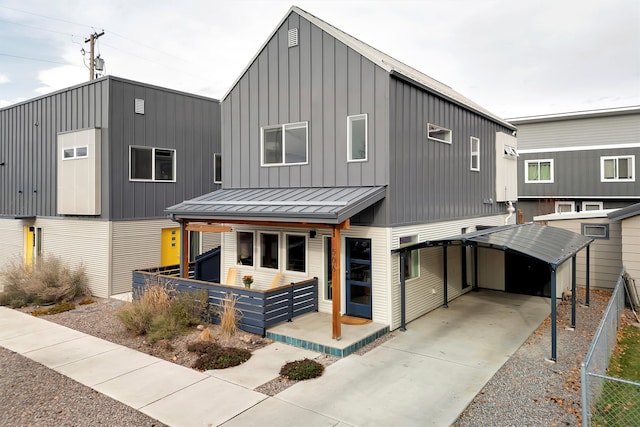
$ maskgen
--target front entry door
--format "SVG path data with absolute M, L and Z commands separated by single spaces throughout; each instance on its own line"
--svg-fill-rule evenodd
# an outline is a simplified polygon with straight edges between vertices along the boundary
M 166 228 L 162 229 L 161 240 L 161 266 L 168 266 L 180 264 L 180 228 Z
M 346 238 L 346 314 L 348 315 L 371 319 L 372 318 L 371 269 L 371 239 L 366 239 Z

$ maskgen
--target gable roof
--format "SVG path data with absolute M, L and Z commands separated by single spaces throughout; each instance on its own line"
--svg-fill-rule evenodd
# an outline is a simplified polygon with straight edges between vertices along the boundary
M 523 254 L 547 263 L 555 268 L 574 255 L 594 240 L 584 236 L 564 229 L 532 223 L 493 227 L 488 229 L 446 238 L 427 241 L 392 250 L 393 253 L 433 246 L 446 246 L 454 244 L 466 244 L 470 242 L 482 247 L 486 247 Z
M 621 220 L 635 216 L 640 215 L 640 203 L 637 203 L 617 210 L 608 214 L 607 217 L 610 219 Z
M 455 103 L 467 108 L 508 128 L 515 130 L 515 126 L 490 112 L 446 85 L 407 65 L 382 52 L 303 10 L 293 5 L 241 73 L 221 99 L 224 100 L 238 83 L 282 25 L 293 12 L 297 14 L 357 52 L 392 75 L 414 83 L 426 90 L 433 92 Z
M 264 221 L 339 224 L 384 198 L 386 194 L 386 186 L 376 187 L 321 187 L 273 188 L 267 189 L 259 188 L 221 189 L 195 198 L 165 209 L 165 213 L 177 217 L 188 219 L 202 219 Z

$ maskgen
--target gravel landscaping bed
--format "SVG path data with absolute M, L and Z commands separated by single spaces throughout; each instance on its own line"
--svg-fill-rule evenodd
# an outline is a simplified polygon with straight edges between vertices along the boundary
M 558 306 L 557 317 L 558 321 L 557 334 L 557 363 L 552 363 L 544 359 L 551 357 L 550 318 L 546 319 L 540 326 L 489 381 L 454 424 L 458 427 L 493 426 L 575 426 L 581 424 L 580 365 L 585 357 L 611 295 L 610 290 L 592 290 L 590 294 L 590 305 L 587 309 L 580 304 L 584 302 L 584 290 L 579 289 L 577 294 L 576 329 L 572 331 L 565 329 L 571 325 L 571 301 L 563 301 Z
M 474 426 L 571 426 L 580 424 L 580 364 L 587 351 L 610 297 L 611 291 L 592 290 L 590 308 L 577 306 L 577 327 L 575 331 L 565 329 L 570 325 L 571 307 L 569 302 L 561 302 L 558 307 L 558 330 L 557 364 L 544 360 L 550 356 L 550 330 L 548 317 L 492 378 L 470 404 L 454 425 L 459 427 Z M 47 426 L 51 425 L 78 426 L 158 426 L 162 424 L 126 406 L 13 352 L 0 347 L 0 426 Z M 159 342 L 151 345 L 142 337 L 136 337 L 126 331 L 116 316 L 120 301 L 97 299 L 95 303 L 80 307 L 69 312 L 43 317 L 47 320 L 189 367 L 196 356 L 186 350 L 186 343 L 194 341 L 200 332 L 196 330 L 171 342 Z M 241 332 L 223 344 L 243 347 L 252 351 L 271 342 L 258 336 Z M 256 391 L 273 396 L 297 382 L 278 378 L 257 388 Z M 357 352 L 362 354 L 394 336 L 392 332 Z M 325 365 L 333 363 L 338 359 L 321 354 L 316 360 Z M 584 301 L 584 291 L 578 290 L 578 302 Z M 215 336 L 221 339 L 213 326 Z M 34 308 L 23 309 L 27 312 Z

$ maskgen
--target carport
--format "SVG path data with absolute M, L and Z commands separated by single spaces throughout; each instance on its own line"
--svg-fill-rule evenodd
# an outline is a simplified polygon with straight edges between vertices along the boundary
M 443 247 L 443 280 L 444 294 L 443 307 L 448 307 L 447 282 L 447 247 L 452 246 L 468 246 L 474 248 L 473 255 L 474 282 L 471 289 L 478 290 L 478 248 L 484 248 L 504 251 L 535 259 L 543 262 L 548 265 L 551 277 L 551 355 L 550 360 L 556 361 L 557 330 L 556 307 L 557 300 L 556 280 L 556 273 L 560 265 L 571 259 L 572 263 L 571 296 L 572 308 L 571 328 L 576 328 L 576 256 L 579 251 L 586 248 L 586 292 L 585 305 L 589 306 L 589 271 L 590 259 L 589 249 L 593 239 L 562 229 L 530 223 L 494 227 L 446 238 L 423 241 L 415 244 L 392 250 L 392 254 L 397 253 L 400 257 L 401 323 L 401 330 L 406 330 L 406 322 L 405 311 L 406 305 L 405 258 L 408 252 L 413 250 L 438 246 Z M 467 277 L 466 263 L 462 263 L 463 277 Z

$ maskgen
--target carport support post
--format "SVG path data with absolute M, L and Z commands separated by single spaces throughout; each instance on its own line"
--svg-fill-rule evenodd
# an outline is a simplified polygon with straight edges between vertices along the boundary
M 473 247 L 474 257 L 474 272 L 473 285 L 472 290 L 474 291 L 478 291 L 478 249 L 477 245 Z
M 400 251 L 400 286 L 401 308 L 401 320 L 400 331 L 406 331 L 406 311 L 405 307 L 406 301 L 405 273 L 406 251 Z
M 556 362 L 556 343 L 557 339 L 556 322 L 557 313 L 556 312 L 557 307 L 556 306 L 556 266 L 551 265 L 551 328 L 551 361 Z
M 572 294 L 571 297 L 572 303 L 572 307 L 571 328 L 575 329 L 576 325 L 576 254 L 572 258 L 572 286 L 571 290 Z
M 340 312 L 341 304 L 340 265 L 341 239 L 339 226 L 334 226 L 332 229 L 332 244 L 331 253 L 332 275 L 332 339 L 341 340 L 341 323 Z
M 589 305 L 590 289 L 590 243 L 586 248 L 586 297 L 585 304 L 588 308 Z
M 443 277 L 444 303 L 443 307 L 448 309 L 448 285 L 447 262 L 447 245 L 443 246 Z
M 188 260 L 189 254 L 188 255 L 189 245 L 189 235 L 186 229 L 187 221 L 180 221 L 180 237 L 181 241 L 180 252 L 180 277 L 184 278 L 188 278 L 189 270 L 188 264 Z

